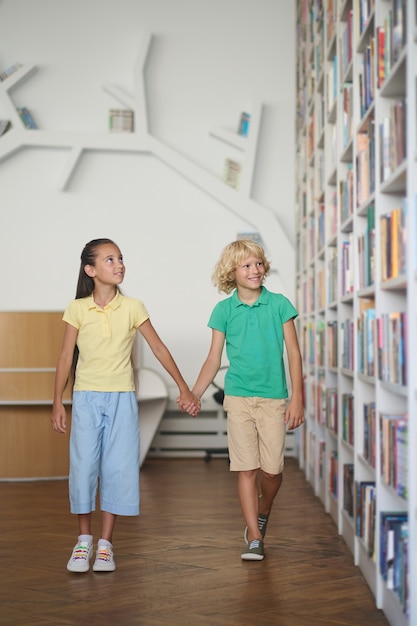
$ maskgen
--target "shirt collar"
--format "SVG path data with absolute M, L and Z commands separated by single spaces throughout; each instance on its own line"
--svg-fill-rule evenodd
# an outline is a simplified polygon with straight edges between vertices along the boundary
M 269 299 L 269 292 L 263 285 L 261 288 L 261 292 L 259 297 L 252 305 L 248 305 L 239 300 L 237 288 L 233 293 L 232 296 L 232 303 L 236 308 L 242 305 L 249 306 L 258 306 L 261 304 L 267 304 Z
M 107 304 L 105 308 L 109 307 L 113 310 L 115 310 L 121 306 L 121 295 L 118 289 L 117 292 L 115 296 L 112 301 Z M 87 297 L 88 305 L 88 310 L 95 309 L 102 311 L 101 307 L 98 307 L 94 301 L 93 294 L 91 294 L 91 295 Z

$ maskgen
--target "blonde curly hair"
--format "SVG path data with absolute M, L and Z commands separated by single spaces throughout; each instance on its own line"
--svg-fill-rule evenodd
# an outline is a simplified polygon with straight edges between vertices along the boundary
M 236 288 L 235 271 L 240 264 L 249 257 L 252 256 L 262 261 L 265 269 L 265 278 L 270 270 L 270 264 L 265 255 L 264 249 L 260 245 L 249 239 L 241 239 L 228 244 L 223 250 L 221 256 L 216 265 L 212 277 L 213 284 L 217 287 L 219 292 L 223 292 L 229 294 Z

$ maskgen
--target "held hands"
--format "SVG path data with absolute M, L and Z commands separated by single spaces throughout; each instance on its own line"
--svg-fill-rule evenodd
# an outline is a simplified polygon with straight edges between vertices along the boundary
M 304 408 L 301 400 L 293 397 L 290 402 L 287 409 L 286 413 L 285 422 L 288 426 L 288 430 L 292 430 L 302 425 L 305 421 L 304 416 Z
M 186 392 L 182 392 L 177 399 L 177 403 L 180 411 L 182 412 L 186 412 L 193 417 L 196 417 L 200 411 L 201 407 L 201 402 L 199 398 L 192 392 L 189 390 Z

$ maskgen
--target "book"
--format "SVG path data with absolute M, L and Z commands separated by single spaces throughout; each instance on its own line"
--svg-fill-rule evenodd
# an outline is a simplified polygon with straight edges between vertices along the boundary
M 37 127 L 32 115 L 29 110 L 25 107 L 22 107 L 17 109 L 17 111 L 24 125 L 27 129 L 36 129 Z
M 109 114 L 109 128 L 110 132 L 133 132 L 134 128 L 134 113 L 132 110 L 124 109 L 110 109 Z
M 238 134 L 244 137 L 247 137 L 249 133 L 250 119 L 251 118 L 250 113 L 246 112 L 242 112 L 239 123 L 238 130 Z
M 12 74 L 19 69 L 23 65 L 20 63 L 14 63 L 14 64 L 10 66 L 5 70 L 0 73 L 0 81 L 4 81 L 5 80 Z
M 239 187 L 240 178 L 241 172 L 241 164 L 233 159 L 226 158 L 225 162 L 224 175 L 224 180 L 226 184 L 236 189 Z
M 7 132 L 11 127 L 11 123 L 10 120 L 0 120 L 0 136 L 1 136 Z
M 408 516 L 406 512 L 381 512 L 380 517 L 380 560 L 379 565 L 381 574 L 386 583 L 388 589 L 395 590 L 400 595 L 401 591 L 400 586 L 404 576 L 405 572 L 400 570 L 399 563 L 404 565 L 403 558 L 403 543 L 406 535 L 404 526 L 408 524 Z

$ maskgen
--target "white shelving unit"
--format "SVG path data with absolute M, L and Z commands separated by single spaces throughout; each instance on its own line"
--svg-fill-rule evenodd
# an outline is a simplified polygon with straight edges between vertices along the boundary
M 251 108 L 248 135 L 244 136 L 225 128 L 217 128 L 210 131 L 210 135 L 223 142 L 242 152 L 241 162 L 242 170 L 238 191 L 242 196 L 251 197 L 258 144 L 259 134 L 262 120 L 263 106 L 261 102 L 256 102 Z
M 141 39 L 134 71 L 132 96 L 115 85 L 104 83 L 102 88 L 124 107 L 134 111 L 134 133 L 93 133 L 73 131 L 52 131 L 41 129 L 27 129 L 23 126 L 12 99 L 13 88 L 35 73 L 37 66 L 25 64 L 0 83 L 0 101 L 12 123 L 12 128 L 0 138 L 0 162 L 26 147 L 53 148 L 68 150 L 68 160 L 58 183 L 58 189 L 63 191 L 67 189 L 84 153 L 98 151 L 121 151 L 148 155 L 157 159 L 221 204 L 224 208 L 245 220 L 257 232 L 262 233 L 262 237 L 268 250 L 274 250 L 274 264 L 277 268 L 285 266 L 294 253 L 294 248 L 273 211 L 257 202 L 252 196 L 252 186 L 257 153 L 259 132 L 262 116 L 262 103 L 254 102 L 252 107 L 249 136 L 244 140 L 237 135 L 224 129 L 214 130 L 212 134 L 223 141 L 228 141 L 242 151 L 244 164 L 239 189 L 233 189 L 213 174 L 150 134 L 148 124 L 145 70 L 153 37 L 152 33 L 144 33 Z M 283 288 L 291 292 L 290 278 L 282 272 Z M 276 240 L 280 242 L 279 248 L 275 244 Z
M 416 454 L 417 432 L 417 252 L 417 140 L 416 117 L 417 65 L 416 2 L 409 0 L 297 0 L 297 304 L 305 374 L 306 421 L 300 447 L 300 464 L 325 508 L 332 517 L 375 596 L 376 605 L 383 610 L 391 625 L 402 626 L 417 624 L 417 467 Z M 388 512 L 403 512 L 408 516 L 408 541 L 395 540 L 395 547 L 403 546 L 403 561 L 394 559 L 397 567 L 393 587 L 384 572 L 382 516 Z M 359 524 L 369 522 L 358 510 L 358 492 L 368 483 L 373 483 L 374 532 L 363 532 Z M 402 446 L 402 430 L 393 428 L 394 436 L 386 447 L 382 443 L 384 432 L 382 414 L 407 415 L 407 446 Z M 387 262 L 385 228 L 388 215 L 392 229 L 399 217 L 398 234 Z M 383 319 L 391 317 L 391 326 L 399 331 L 395 341 L 388 345 L 388 331 L 381 333 Z M 382 31 L 392 52 L 381 60 Z M 400 131 L 385 121 L 394 110 Z M 375 419 L 368 422 L 364 411 L 368 406 Z M 383 473 L 389 460 L 393 468 L 391 475 Z M 399 445 L 404 452 L 402 458 L 394 461 Z M 404 597 L 406 570 L 409 596 Z M 402 492 L 400 482 L 404 483 L 409 494 Z M 382 136 L 383 126 L 390 131 Z

